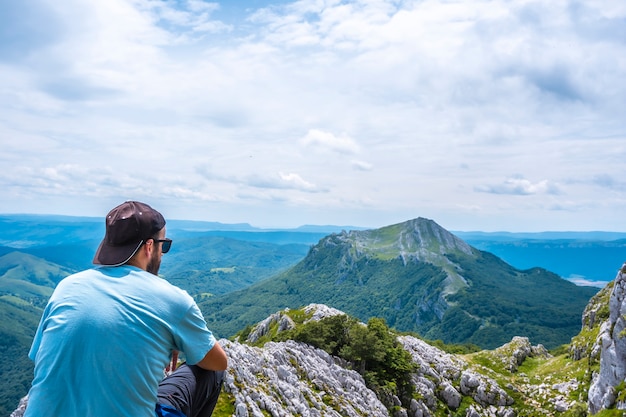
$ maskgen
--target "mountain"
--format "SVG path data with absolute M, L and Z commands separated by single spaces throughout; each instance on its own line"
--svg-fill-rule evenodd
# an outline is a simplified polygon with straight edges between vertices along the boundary
M 580 291 L 587 291 L 590 298 L 597 289 L 577 287 L 542 269 L 518 270 L 494 256 L 477 249 L 427 219 L 415 220 L 375 230 L 343 232 L 319 238 L 312 248 L 309 243 L 320 237 L 314 233 L 246 230 L 202 231 L 196 223 L 184 229 L 171 228 L 175 239 L 174 247 L 163 261 L 162 272 L 166 278 L 175 281 L 195 295 L 209 293 L 214 297 L 199 297 L 210 326 L 220 336 L 229 336 L 287 306 L 294 309 L 312 302 L 324 302 L 351 312 L 364 321 L 372 317 L 383 317 L 395 329 L 429 324 L 440 333 L 417 330 L 423 337 L 448 341 L 468 341 L 489 347 L 496 346 L 495 340 L 509 341 L 512 335 L 530 336 L 533 343 L 544 343 L 549 347 L 561 344 L 566 337 L 559 333 L 575 334 L 580 318 Z M 89 265 L 102 233 L 102 220 L 55 218 L 49 226 L 40 217 L 0 220 L 0 237 L 16 247 L 0 247 L 0 341 L 4 350 L 0 370 L 4 382 L 0 388 L 0 415 L 7 415 L 30 384 L 32 365 L 26 356 L 43 304 L 57 281 L 82 265 Z M 234 288 L 233 283 L 242 287 L 279 272 L 278 276 L 253 285 L 251 290 L 222 295 Z M 234 242 L 227 233 L 238 234 L 240 242 Z M 237 273 L 245 273 L 245 280 L 235 280 Z M 466 338 L 466 332 L 476 335 L 475 339 Z M 281 245 L 266 246 L 267 240 Z M 471 327 L 479 322 L 478 330 Z
M 246 224 L 225 224 L 214 222 L 171 220 L 168 224 L 168 235 L 174 239 L 174 245 L 162 263 L 161 274 L 193 295 L 204 296 L 223 293 L 243 288 L 253 283 L 273 275 L 294 264 L 305 256 L 311 244 L 317 242 L 324 234 L 317 232 L 279 231 L 265 231 Z M 14 252 L 34 256 L 13 264 L 12 277 L 23 277 L 18 284 L 8 279 L 0 281 L 0 285 L 25 293 L 29 291 L 27 282 L 32 280 L 20 268 L 29 268 L 35 258 L 65 268 L 57 273 L 63 277 L 72 272 L 93 267 L 92 259 L 104 233 L 104 221 L 99 218 L 41 215 L 0 215 L 0 246 L 0 257 Z M 59 280 L 55 279 L 41 284 L 53 288 Z
M 440 339 L 447 343 L 472 343 L 485 348 L 493 348 L 507 342 L 514 335 L 528 336 L 532 342 L 554 347 L 566 343 L 579 329 L 581 314 L 587 302 L 599 289 L 577 286 L 542 268 L 518 270 L 491 254 L 474 248 L 430 219 L 418 218 L 406 222 L 373 230 L 343 232 L 327 236 L 311 249 L 305 258 L 287 271 L 242 290 L 202 301 L 200 305 L 211 328 L 222 336 L 228 336 L 280 309 L 301 307 L 310 303 L 319 303 L 332 306 L 365 321 L 371 317 L 381 317 L 396 330 L 415 332 L 431 340 Z
M 9 246 L 15 248 L 24 248 L 36 246 L 50 246 L 85 240 L 92 240 L 101 238 L 104 230 L 104 223 L 102 219 L 66 216 L 15 215 L 0 215 L 0 245 Z

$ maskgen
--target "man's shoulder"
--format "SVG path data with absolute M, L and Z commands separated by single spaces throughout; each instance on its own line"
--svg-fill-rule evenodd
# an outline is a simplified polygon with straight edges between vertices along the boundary
M 87 279 L 99 274 L 98 270 L 95 268 L 90 268 L 92 269 L 87 269 L 73 273 L 64 278 L 60 282 L 59 280 L 59 285 L 68 283 L 73 281 Z
M 188 293 L 188 292 L 171 283 L 164 278 L 153 274 L 143 270 L 139 270 L 134 272 L 141 276 L 143 282 L 139 285 L 143 285 L 146 289 L 150 289 L 154 292 L 159 292 L 167 294 L 171 298 L 177 298 L 185 300 L 187 303 L 192 297 Z
M 192 297 L 184 290 L 163 278 L 141 269 L 133 266 L 123 265 L 123 266 L 105 267 L 100 266 L 78 272 L 67 277 L 63 281 L 69 283 L 77 281 L 81 281 L 98 280 L 98 277 L 104 278 L 106 282 L 110 283 L 114 281 L 120 280 L 124 281 L 123 286 L 135 287 L 142 288 L 146 294 L 157 294 L 165 296 L 170 299 L 179 299 L 187 304 Z

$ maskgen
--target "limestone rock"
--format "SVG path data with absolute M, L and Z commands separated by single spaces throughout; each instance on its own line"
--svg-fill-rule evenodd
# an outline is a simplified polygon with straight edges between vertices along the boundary
M 595 330 L 599 331 L 599 327 L 609 318 L 609 301 L 615 282 L 613 280 L 591 298 L 583 312 L 582 319 L 581 335 L 573 338 L 569 348 L 570 356 L 577 361 L 587 357 L 592 361 L 598 361 L 600 352 L 599 345 L 595 344 L 595 340 L 590 340 L 586 337 L 580 336 L 583 334 L 588 334 Z
M 273 314 L 257 324 L 247 337 L 246 342 L 251 343 L 255 343 L 262 337 L 268 334 L 273 325 L 277 324 L 277 332 L 289 330 L 295 327 L 295 323 L 288 315 L 289 308 Z M 330 316 L 346 314 L 344 312 L 327 306 L 322 304 L 316 304 L 312 303 L 304 308 L 304 313 L 313 315 L 306 321 L 318 321 Z
M 284 312 L 279 312 L 271 315 L 256 325 L 247 338 L 246 341 L 252 343 L 256 342 L 262 337 L 270 333 L 271 325 L 278 324 L 278 332 L 288 330 L 294 328 L 295 324 L 291 318 Z
M 626 380 L 626 262 L 616 276 L 609 301 L 609 318 L 601 325 L 600 332 L 593 347 L 593 351 L 599 351 L 600 357 L 600 371 L 593 376 L 593 380 L 589 389 L 588 402 L 589 411 L 594 414 L 603 409 L 612 407 L 619 409 L 626 410 L 626 404 L 616 401 L 617 397 L 615 387 Z
M 496 349 L 495 350 L 494 354 L 500 357 L 501 360 L 505 366 L 505 368 L 511 372 L 517 372 L 518 367 L 529 357 L 542 357 L 547 358 L 551 356 L 547 350 L 543 345 L 531 346 L 529 339 L 526 337 L 521 337 L 517 336 L 513 337 L 512 341 Z
M 500 407 L 502 413 L 507 412 L 513 403 L 513 399 L 492 379 L 472 371 L 467 363 L 455 355 L 448 354 L 437 348 L 432 346 L 421 340 L 410 336 L 401 336 L 397 339 L 411 355 L 413 359 L 418 365 L 418 370 L 413 377 L 413 384 L 420 400 L 416 400 L 416 404 L 411 404 L 411 410 L 416 409 L 415 415 L 429 416 L 434 414 L 438 399 L 453 409 L 457 408 L 460 404 L 463 396 L 470 396 L 479 404 L 471 410 L 481 417 L 490 415 L 488 410 L 493 407 Z
M 275 417 L 283 417 L 296 415 L 316 417 L 321 416 L 389 416 L 387 410 L 372 391 L 366 387 L 363 378 L 356 372 L 345 368 L 335 363 L 335 359 L 322 350 L 304 344 L 291 341 L 277 343 L 269 342 L 262 349 L 225 340 L 220 340 L 228 356 L 230 365 L 225 377 L 224 390 L 235 397 L 235 408 L 237 417 L 263 416 L 265 411 Z
M 337 309 L 327 306 L 323 304 L 316 304 L 312 303 L 314 304 L 310 304 L 303 309 L 306 314 L 312 314 L 312 317 L 308 321 L 319 321 L 325 318 L 334 316 L 339 315 L 345 315 L 345 313 Z

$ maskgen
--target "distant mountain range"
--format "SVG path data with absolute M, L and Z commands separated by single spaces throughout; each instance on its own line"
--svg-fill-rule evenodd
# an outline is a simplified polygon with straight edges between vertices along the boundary
M 597 231 L 583 232 L 547 232 L 525 233 L 466 231 L 451 232 L 479 250 L 491 252 L 517 268 L 542 267 L 578 284 L 602 287 L 615 276 L 615 267 L 625 260 L 626 246 L 626 233 Z M 93 254 L 104 232 L 104 224 L 102 218 L 19 214 L 11 215 L 0 215 L 0 255 L 17 249 L 71 268 L 80 269 L 90 267 Z M 355 230 L 368 230 L 363 227 L 327 225 L 306 225 L 293 229 L 265 229 L 254 227 L 247 223 L 227 224 L 216 222 L 177 220 L 168 220 L 168 233 L 177 241 L 194 237 L 219 236 L 249 242 L 263 242 L 281 245 L 290 244 L 313 245 L 329 234 Z

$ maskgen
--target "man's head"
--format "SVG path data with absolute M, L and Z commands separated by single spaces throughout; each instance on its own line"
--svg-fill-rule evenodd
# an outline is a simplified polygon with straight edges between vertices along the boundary
M 146 270 L 156 274 L 160 265 L 161 244 L 166 243 L 167 247 L 163 247 L 164 253 L 168 250 L 171 242 L 164 242 L 165 234 L 165 220 L 162 215 L 147 204 L 135 201 L 128 201 L 111 210 L 106 217 L 106 233 L 93 259 L 94 264 L 117 266 L 128 263 L 143 245 L 150 245 L 151 250 Z

